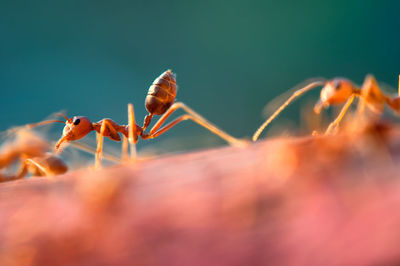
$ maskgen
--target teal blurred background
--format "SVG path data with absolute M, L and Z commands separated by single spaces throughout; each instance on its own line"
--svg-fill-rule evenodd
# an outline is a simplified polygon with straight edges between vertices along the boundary
M 396 87 L 400 68 L 399 45 L 400 35 L 399 2 L 393 1 L 239 1 L 186 1 L 180 0 L 152 1 L 34 1 L 1 0 L 0 5 L 0 131 L 12 126 L 39 121 L 58 110 L 66 110 L 68 115 L 85 115 L 95 121 L 108 117 L 125 124 L 128 102 L 134 103 L 137 123 L 141 124 L 145 115 L 144 100 L 148 87 L 159 74 L 170 67 L 176 73 L 179 87 L 177 99 L 184 102 L 222 128 L 238 137 L 250 136 L 263 120 L 262 108 L 272 99 L 305 79 L 321 76 L 325 77 L 344 76 L 360 84 L 366 74 L 373 73 L 379 80 Z M 218 139 L 191 122 L 185 122 L 161 137 L 159 141 L 172 140 L 176 145 L 181 137 L 188 147 L 199 147 L 195 140 L 206 137 L 205 145 L 223 144 Z M 299 120 L 299 108 L 303 100 L 284 111 L 283 117 Z M 317 92 L 303 98 L 317 99 Z M 55 130 L 61 134 L 62 125 L 54 125 Z M 154 146 L 158 140 L 150 140 Z

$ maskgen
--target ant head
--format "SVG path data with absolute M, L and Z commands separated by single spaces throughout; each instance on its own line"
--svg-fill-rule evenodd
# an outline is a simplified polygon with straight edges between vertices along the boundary
M 356 91 L 354 84 L 350 81 L 342 78 L 337 78 L 330 81 L 328 81 L 322 89 L 320 94 L 320 98 L 319 102 L 315 105 L 314 110 L 317 113 L 319 113 L 323 107 L 327 107 L 332 104 L 339 104 L 343 103 L 350 98 L 352 94 Z
M 63 130 L 63 134 L 59 141 L 57 142 L 56 147 L 57 149 L 61 144 L 62 142 L 67 141 L 67 142 L 80 139 L 84 137 L 90 132 L 93 130 L 93 126 L 91 122 L 87 117 L 79 116 L 75 116 L 71 118 L 70 119 L 66 118 L 65 126 Z

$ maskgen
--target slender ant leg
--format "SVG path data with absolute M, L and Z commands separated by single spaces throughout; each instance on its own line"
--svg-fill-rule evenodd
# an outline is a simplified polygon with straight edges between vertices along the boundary
M 101 162 L 103 155 L 103 143 L 104 137 L 106 130 L 110 131 L 108 133 L 113 136 L 118 136 L 119 138 L 117 131 L 109 121 L 105 119 L 101 122 L 100 133 L 97 134 L 97 148 L 95 158 L 95 168 L 100 168 L 101 166 Z
M 321 86 L 325 84 L 325 82 L 319 81 L 315 82 L 313 82 L 302 88 L 294 92 L 291 97 L 290 97 L 263 123 L 257 130 L 254 134 L 252 138 L 253 141 L 256 141 L 259 137 L 262 132 L 285 108 L 296 98 L 308 91 L 316 87 Z
M 247 145 L 245 141 L 237 139 L 231 136 L 217 127 L 193 110 L 181 102 L 176 102 L 163 114 L 150 131 L 148 135 L 144 134 L 141 136 L 143 139 L 154 138 L 162 134 L 177 124 L 185 120 L 190 119 L 196 123 L 202 126 L 220 137 L 226 141 L 230 144 L 236 146 L 242 146 Z M 164 123 L 168 117 L 180 108 L 184 110 L 187 114 L 181 116 L 174 120 L 158 131 L 158 130 Z
M 328 135 L 333 133 L 333 129 L 334 131 L 339 125 L 344 116 L 348 109 L 351 105 L 357 95 L 355 94 L 353 94 L 346 102 L 344 106 L 342 108 L 339 114 L 335 120 L 329 125 L 325 133 L 325 135 Z
M 133 104 L 129 103 L 131 104 L 128 104 L 128 138 L 130 146 L 130 161 L 133 162 L 136 160 L 137 153 L 136 150 L 136 146 L 137 136 L 135 119 L 134 112 Z

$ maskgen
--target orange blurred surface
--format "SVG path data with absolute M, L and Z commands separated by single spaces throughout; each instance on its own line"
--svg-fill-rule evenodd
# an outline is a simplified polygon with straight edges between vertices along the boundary
M 96 171 L 92 170 L 76 171 L 57 177 L 55 181 L 39 178 L 9 182 L 0 185 L 0 264 L 5 265 L 384 265 L 400 264 L 400 212 L 400 185 L 399 174 L 400 134 L 395 127 L 384 125 L 375 125 L 357 132 L 347 131 L 336 136 L 274 139 L 257 143 L 245 148 L 222 148 L 164 157 L 131 165 L 120 165 Z

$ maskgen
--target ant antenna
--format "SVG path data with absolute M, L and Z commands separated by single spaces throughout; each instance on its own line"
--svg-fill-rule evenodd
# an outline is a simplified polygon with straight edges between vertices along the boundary
M 70 121 L 71 119 L 72 118 L 68 118 L 63 112 L 57 112 L 59 113 L 55 113 L 54 116 L 63 117 L 66 121 L 70 122 L 72 121 Z
M 48 120 L 44 121 L 36 123 L 28 124 L 24 126 L 29 129 L 39 126 L 52 123 L 61 123 L 65 124 L 65 122 L 60 120 Z
M 9 136 L 12 134 L 13 134 L 22 129 L 31 129 L 35 127 L 47 124 L 54 123 L 61 123 L 65 124 L 65 122 L 60 120 L 47 120 L 39 122 L 28 124 L 21 126 L 17 126 L 0 133 L 0 135 Z
M 311 83 L 304 87 L 294 92 L 291 97 L 274 112 L 257 130 L 253 136 L 252 138 L 253 142 L 256 141 L 262 132 L 272 121 L 275 118 L 280 114 L 280 112 L 284 110 L 293 100 L 301 95 L 306 92 L 316 87 L 321 86 L 325 84 L 325 81 L 317 81 Z

